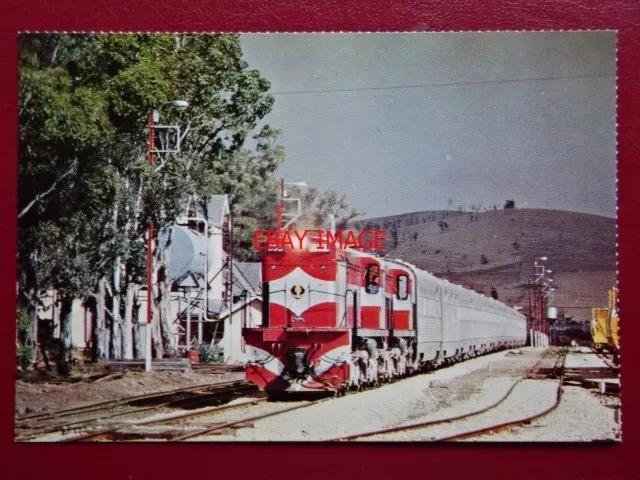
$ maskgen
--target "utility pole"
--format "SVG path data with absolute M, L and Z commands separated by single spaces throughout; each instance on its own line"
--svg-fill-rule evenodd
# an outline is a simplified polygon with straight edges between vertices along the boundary
M 544 308 L 545 304 L 543 296 L 544 296 L 542 285 L 539 285 L 546 274 L 552 273 L 552 271 L 546 269 L 543 263 L 538 263 L 538 261 L 545 262 L 549 259 L 545 256 L 540 257 L 534 257 L 533 266 L 533 278 L 531 284 L 530 296 L 533 296 L 533 307 L 531 333 L 531 346 L 543 346 L 546 344 L 545 337 L 545 312 Z
M 155 155 L 158 151 L 156 147 L 155 138 L 157 129 L 173 130 L 176 135 L 176 145 L 174 149 L 169 148 L 165 148 L 159 151 L 177 153 L 180 151 L 180 128 L 176 126 L 170 126 L 156 125 L 159 121 L 159 115 L 158 110 L 165 105 L 169 105 L 182 110 L 190 105 L 186 100 L 173 100 L 159 105 L 156 110 L 151 110 L 147 116 L 147 162 L 152 167 L 155 163 Z M 153 241 L 155 230 L 151 220 L 147 230 L 147 310 L 145 344 L 145 372 L 151 371 L 152 339 L 153 303 L 153 283 L 152 279 L 153 271 Z
M 146 325 L 145 346 L 145 372 L 151 371 L 152 340 L 153 298 L 152 284 L 153 266 L 153 239 L 154 229 L 150 221 L 147 231 L 147 311 Z M 148 129 L 147 140 L 147 160 L 149 165 L 152 166 L 155 164 L 155 125 L 153 112 L 149 112 L 147 122 Z
M 284 197 L 285 185 L 284 178 L 281 178 L 280 185 L 280 193 L 276 213 L 276 228 L 279 232 L 282 230 L 283 226 Z

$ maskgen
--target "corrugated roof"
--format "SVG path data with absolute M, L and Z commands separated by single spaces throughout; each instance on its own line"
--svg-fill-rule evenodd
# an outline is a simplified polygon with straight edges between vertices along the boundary
M 250 285 L 253 290 L 257 293 L 261 292 L 262 286 L 262 267 L 260 262 L 234 262 L 234 266 L 244 278 Z

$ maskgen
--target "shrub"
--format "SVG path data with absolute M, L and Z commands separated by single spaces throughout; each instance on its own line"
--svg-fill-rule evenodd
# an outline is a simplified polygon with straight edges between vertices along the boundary
M 35 355 L 35 349 L 29 346 L 25 346 L 24 344 L 32 327 L 32 319 L 27 310 L 21 307 L 17 312 L 17 322 L 18 336 L 20 343 L 16 348 L 16 364 L 24 370 L 28 369 L 34 361 Z
M 202 342 L 194 345 L 195 349 L 198 351 L 200 362 L 204 364 L 209 364 L 222 361 L 224 354 L 219 348 L 213 347 L 207 342 Z
M 30 347 L 26 347 L 18 344 L 16 351 L 16 364 L 24 370 L 27 370 L 30 366 L 33 360 L 34 353 L 34 349 Z
M 32 320 L 26 309 L 20 308 L 18 311 L 17 325 L 19 333 L 24 333 L 30 330 L 32 326 Z

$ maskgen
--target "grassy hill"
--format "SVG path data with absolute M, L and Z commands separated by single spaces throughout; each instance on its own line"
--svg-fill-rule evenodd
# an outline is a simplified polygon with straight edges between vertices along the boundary
M 607 290 L 615 284 L 616 258 L 615 252 L 616 234 L 615 219 L 595 215 L 562 211 L 530 209 L 514 209 L 479 212 L 442 211 L 427 211 L 355 221 L 354 228 L 383 228 L 387 230 L 387 257 L 403 259 L 438 276 L 487 294 L 495 287 L 502 302 L 527 309 L 529 304 L 527 282 L 532 275 L 534 257 L 547 256 L 546 267 L 552 270 L 556 290 L 551 303 L 576 320 L 589 321 L 592 306 L 606 305 Z

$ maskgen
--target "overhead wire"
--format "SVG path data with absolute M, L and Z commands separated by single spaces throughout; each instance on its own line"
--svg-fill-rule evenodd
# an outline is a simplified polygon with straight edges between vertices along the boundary
M 423 84 L 398 85 L 390 86 L 368 87 L 343 88 L 329 89 L 307 90 L 276 92 L 271 92 L 270 95 L 290 95 L 305 94 L 328 93 L 371 91 L 398 90 L 399 89 L 413 89 L 439 87 L 456 86 L 477 85 L 539 81 L 575 79 L 600 78 L 614 78 L 615 74 L 595 74 L 591 75 L 561 76 L 511 79 L 486 80 L 482 81 L 454 82 L 443 83 Z

